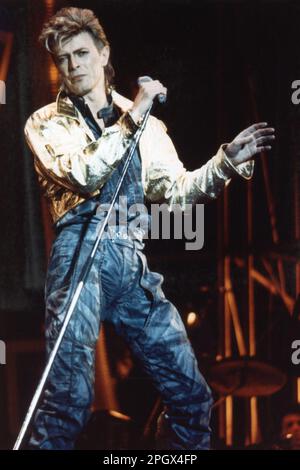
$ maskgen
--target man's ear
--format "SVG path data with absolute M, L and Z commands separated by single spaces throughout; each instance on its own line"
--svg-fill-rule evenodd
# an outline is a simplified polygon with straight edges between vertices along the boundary
M 110 54 L 110 49 L 108 45 L 107 45 L 103 47 L 100 52 L 101 64 L 102 66 L 106 66 L 108 62 Z

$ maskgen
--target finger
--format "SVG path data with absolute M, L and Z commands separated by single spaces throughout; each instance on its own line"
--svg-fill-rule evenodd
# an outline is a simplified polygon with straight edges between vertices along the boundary
M 161 87 L 164 88 L 164 86 L 161 81 L 157 80 L 152 81 Z
M 251 134 L 256 138 L 261 136 L 263 135 L 274 134 L 275 130 L 274 128 L 263 128 L 265 129 L 260 129 L 253 132 L 255 133 Z
M 256 141 L 257 146 L 258 146 L 262 145 L 260 144 L 271 143 L 269 142 L 275 140 L 275 136 L 274 135 L 271 135 L 267 136 L 259 137 Z
M 273 148 L 269 145 L 265 146 L 261 146 L 257 147 L 257 151 L 258 153 L 260 152 L 269 151 Z
M 241 132 L 244 133 L 252 133 L 259 129 L 264 128 L 266 127 L 268 123 L 266 122 L 259 122 L 261 123 L 256 123 L 250 126 L 243 131 Z
M 155 84 L 155 89 L 156 87 L 159 92 L 159 93 L 166 94 L 167 92 L 167 88 L 165 87 L 164 86 L 159 80 L 156 80 L 151 83 Z

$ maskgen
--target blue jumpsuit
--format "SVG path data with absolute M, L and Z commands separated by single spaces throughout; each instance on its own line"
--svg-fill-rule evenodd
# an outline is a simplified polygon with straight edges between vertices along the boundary
M 95 348 L 102 319 L 111 322 L 119 335 L 124 338 L 161 395 L 165 408 L 159 419 L 156 438 L 158 449 L 208 449 L 210 444 L 210 411 L 212 402 L 211 391 L 199 371 L 196 359 L 179 313 L 172 303 L 166 299 L 161 287 L 164 276 L 149 270 L 143 250 L 144 244 L 141 239 L 126 236 L 126 227 L 116 224 L 113 228 L 114 238 L 105 233 L 97 252 L 95 260 L 49 376 L 43 398 L 35 416 L 29 446 L 34 449 L 72 449 L 80 431 L 89 418 L 94 389 L 94 368 Z M 98 205 L 110 202 L 123 167 L 123 160 L 101 190 L 101 194 L 81 204 L 67 213 L 56 224 L 56 238 L 53 244 L 49 262 L 45 290 L 46 312 L 46 336 L 47 354 L 51 351 L 78 280 L 81 269 L 91 250 L 101 215 L 96 213 Z M 137 149 L 130 165 L 119 195 L 126 196 L 128 206 L 144 202 L 141 174 L 141 160 Z M 88 111 L 85 117 L 97 138 L 102 134 Z M 110 106 L 105 112 L 115 112 Z

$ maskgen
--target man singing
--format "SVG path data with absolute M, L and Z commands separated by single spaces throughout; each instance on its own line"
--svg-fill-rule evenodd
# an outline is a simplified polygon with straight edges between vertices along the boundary
M 78 8 L 64 8 L 56 13 L 43 27 L 40 40 L 52 56 L 61 78 L 61 88 L 56 101 L 38 110 L 28 119 L 25 129 L 26 139 L 33 153 L 35 166 L 41 186 L 48 201 L 56 233 L 50 257 L 45 288 L 47 354 L 52 350 L 80 274 L 97 234 L 97 228 L 104 216 L 99 208 L 109 205 L 123 168 L 124 157 L 143 118 L 156 96 L 168 92 L 158 80 L 141 81 L 134 103 L 119 94 L 112 87 L 114 73 L 110 60 L 110 47 L 102 27 L 92 11 Z M 87 281 L 84 287 L 49 376 L 43 397 L 35 416 L 29 444 L 32 449 L 73 449 L 75 440 L 88 418 L 93 397 L 95 348 L 101 321 L 106 320 L 113 324 L 118 334 L 123 336 L 160 393 L 165 409 L 158 420 L 157 449 L 208 449 L 210 444 L 210 411 L 212 400 L 210 389 L 201 374 L 179 313 L 162 291 L 163 276 L 149 270 L 143 250 L 143 230 L 137 230 L 128 236 L 126 224 L 119 222 L 122 208 L 118 198 L 115 204 L 116 222 L 105 231 Z M 229 144 L 221 146 L 217 153 L 200 168 L 190 173 L 184 168 L 162 122 L 150 115 L 118 195 L 126 198 L 127 207 L 144 203 L 144 199 L 168 204 L 171 210 L 176 205 L 202 203 L 217 198 L 231 178 L 237 175 L 247 180 L 252 177 L 254 164 L 253 156 L 264 150 L 270 150 L 275 131 L 264 123 L 255 124 L 242 132 Z M 134 217 L 129 210 L 126 223 L 130 223 Z

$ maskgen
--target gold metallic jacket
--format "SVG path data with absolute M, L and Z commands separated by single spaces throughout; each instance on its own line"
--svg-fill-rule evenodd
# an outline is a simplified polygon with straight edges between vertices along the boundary
M 56 101 L 34 112 L 27 121 L 25 127 L 25 136 L 34 156 L 34 163 L 39 179 L 40 184 L 49 203 L 51 213 L 54 223 L 68 211 L 89 198 L 100 193 L 101 189 L 119 163 L 130 144 L 136 128 L 128 112 L 132 106 L 132 102 L 113 91 L 112 95 L 113 101 L 123 113 L 117 122 L 104 130 L 100 138 L 96 140 L 85 120 L 67 96 L 59 93 Z M 172 210 L 173 204 L 179 204 L 184 208 L 185 204 L 206 202 L 211 199 L 215 199 L 233 175 L 238 174 L 246 179 L 251 179 L 255 162 L 252 160 L 235 167 L 226 156 L 222 145 L 216 154 L 196 171 L 187 171 L 180 160 L 163 123 L 151 115 L 141 137 L 139 146 L 142 164 L 142 182 L 145 196 L 151 201 L 167 202 Z

